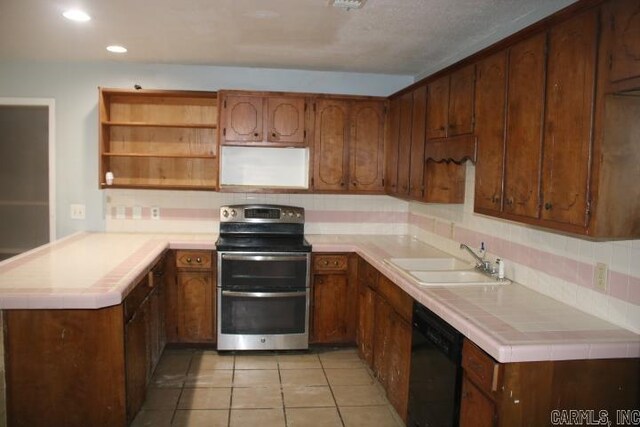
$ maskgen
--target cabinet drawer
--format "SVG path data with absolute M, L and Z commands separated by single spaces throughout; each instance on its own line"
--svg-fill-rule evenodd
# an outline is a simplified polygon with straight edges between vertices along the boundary
M 489 393 L 497 391 L 499 386 L 500 376 L 500 364 L 497 362 L 469 340 L 465 339 L 463 346 L 462 365 L 465 372 L 468 376 L 480 389 Z
M 196 251 L 178 250 L 176 254 L 176 267 L 180 268 L 201 269 L 212 269 L 212 251 Z
M 313 262 L 315 272 L 326 271 L 346 271 L 348 267 L 348 256 L 340 254 L 332 254 L 330 255 L 314 255 Z
M 377 291 L 401 317 L 410 322 L 412 321 L 413 299 L 393 282 L 383 275 L 379 275 L 378 286 Z

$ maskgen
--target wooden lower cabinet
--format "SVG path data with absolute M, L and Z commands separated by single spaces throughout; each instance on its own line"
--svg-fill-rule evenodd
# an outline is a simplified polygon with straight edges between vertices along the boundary
M 173 343 L 189 343 L 210 344 L 216 342 L 216 291 L 215 252 L 209 251 L 192 251 L 178 250 L 169 252 L 167 264 L 166 321 L 167 341 Z
M 402 419 L 406 422 L 409 389 L 412 331 L 411 319 L 413 299 L 364 260 L 360 259 L 358 265 L 359 298 L 358 317 L 358 331 L 357 342 L 360 356 L 371 368 L 380 383 L 386 390 L 388 399 Z
M 610 422 L 615 420 L 617 410 L 636 410 L 640 401 L 640 359 L 600 359 L 532 362 L 519 362 L 500 364 L 470 341 L 465 339 L 462 358 L 463 384 L 460 406 L 460 426 L 498 426 L 502 427 L 551 425 L 552 410 L 578 410 L 594 411 L 596 421 L 601 411 L 607 411 Z
M 71 309 L 5 310 L 3 314 L 5 339 L 5 358 L 7 409 L 7 425 L 31 427 L 46 426 L 125 426 L 132 421 L 145 400 L 147 384 L 163 349 L 164 331 L 158 323 L 162 306 L 157 299 L 162 295 L 163 280 L 153 280 L 153 272 L 141 279 L 122 304 L 100 309 Z
M 495 405 L 493 401 L 484 395 L 475 384 L 464 375 L 462 385 L 459 427 L 491 427 L 495 425 L 496 417 Z
M 357 285 L 355 279 L 355 271 L 356 265 L 354 256 L 347 254 L 313 254 L 312 305 L 311 313 L 312 319 L 311 343 L 319 344 L 345 344 L 355 342 L 356 334 L 357 310 Z

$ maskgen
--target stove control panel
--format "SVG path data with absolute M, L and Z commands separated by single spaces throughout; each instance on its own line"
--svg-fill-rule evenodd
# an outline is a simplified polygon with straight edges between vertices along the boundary
M 291 223 L 304 224 L 304 208 L 292 206 L 276 205 L 231 205 L 220 207 L 220 222 L 230 222 L 249 223 L 253 222 L 268 223 Z

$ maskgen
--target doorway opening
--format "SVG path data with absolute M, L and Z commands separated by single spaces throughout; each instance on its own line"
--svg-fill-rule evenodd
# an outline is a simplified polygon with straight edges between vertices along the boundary
M 55 202 L 54 99 L 13 98 L 0 98 L 0 261 L 11 257 L 51 241 L 55 240 Z

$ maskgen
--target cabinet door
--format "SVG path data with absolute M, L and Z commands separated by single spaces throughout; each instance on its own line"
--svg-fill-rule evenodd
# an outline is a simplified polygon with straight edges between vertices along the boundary
M 354 331 L 355 315 L 351 307 L 353 298 L 347 274 L 315 274 L 314 278 L 313 291 L 313 330 L 314 342 L 323 344 L 332 343 L 346 343 L 355 341 Z
M 458 135 L 469 134 L 473 132 L 473 119 L 474 97 L 475 75 L 475 65 L 470 65 L 451 74 L 450 79 L 449 109 L 448 112 L 448 127 L 447 136 L 449 137 Z
M 609 61 L 610 72 L 609 76 L 611 81 L 619 81 L 640 76 L 640 3 L 636 0 L 618 0 L 609 2 L 603 6 L 603 19 L 604 31 L 608 36 L 608 40 L 610 44 L 609 51 L 610 56 Z
M 450 76 L 448 75 L 437 79 L 428 85 L 427 104 L 426 135 L 427 139 L 432 139 L 443 138 L 447 136 L 448 117 L 449 105 L 449 84 Z
M 491 427 L 495 425 L 496 418 L 495 407 L 494 403 L 479 390 L 465 375 L 463 378 L 461 399 L 460 406 L 460 414 L 459 427 Z
M 355 191 L 383 192 L 384 150 L 384 126 L 385 118 L 383 102 L 357 102 L 352 102 L 350 115 L 351 127 L 351 137 L 349 141 L 350 153 L 350 165 L 349 170 L 350 176 L 349 189 Z
M 284 143 L 296 145 L 306 145 L 305 120 L 305 99 L 297 97 L 267 97 L 267 142 Z
M 393 314 L 393 310 L 387 302 L 381 297 L 376 294 L 375 302 L 374 344 L 373 370 L 382 386 L 387 390 L 389 379 L 389 370 L 391 353 L 394 351 L 392 347 L 392 324 L 391 319 Z
M 409 195 L 409 184 L 411 155 L 412 121 L 413 99 L 413 93 L 409 92 L 400 97 L 399 135 L 398 140 L 398 171 L 397 193 L 401 195 Z
M 545 32 L 512 46 L 509 55 L 507 117 L 504 198 L 504 212 L 515 215 L 534 218 L 539 218 L 540 169 L 545 78 Z
M 375 294 L 368 286 L 364 286 L 359 290 L 358 321 L 358 327 L 357 340 L 360 357 L 365 360 L 369 367 L 373 367 L 374 337 L 375 311 Z
M 393 195 L 397 193 L 398 189 L 398 145 L 399 129 L 400 125 L 399 121 L 400 115 L 400 98 L 394 98 L 390 100 L 389 107 L 389 123 L 386 141 L 385 152 L 385 191 L 389 194 Z
M 586 227 L 587 217 L 588 187 L 593 121 L 592 115 L 594 102 L 597 31 L 598 16 L 596 10 L 590 10 L 551 29 L 549 33 L 548 46 L 546 102 L 542 171 L 542 219 Z
M 149 318 L 149 299 L 145 300 L 125 325 L 125 354 L 126 388 L 127 420 L 131 422 L 141 408 L 146 396 L 146 390 L 148 366 L 148 342 L 147 333 Z
M 409 197 L 416 200 L 422 200 L 424 193 L 424 185 L 425 145 L 426 107 L 426 103 L 427 89 L 425 85 L 413 90 L 412 130 L 411 135 L 409 192 Z
M 316 105 L 314 141 L 314 190 L 346 190 L 347 168 L 349 124 L 349 103 L 344 101 L 325 99 L 318 101 Z
M 478 63 L 476 69 L 475 134 L 477 138 L 477 152 L 474 209 L 499 213 L 502 209 L 502 189 L 504 158 L 504 139 L 506 88 L 506 74 L 507 60 L 506 51 L 502 51 Z
M 215 339 L 214 318 L 214 298 L 213 273 L 209 271 L 184 271 L 178 273 L 178 333 L 180 342 L 210 342 Z
M 225 97 L 223 102 L 222 121 L 223 128 L 222 131 L 224 141 L 233 143 L 242 142 L 258 142 L 263 140 L 263 98 L 255 96 L 231 95 Z
M 412 330 L 412 325 L 394 312 L 391 319 L 391 339 L 390 343 L 391 349 L 389 356 L 387 369 L 388 373 L 387 395 L 390 402 L 394 407 L 402 419 L 406 422 L 408 405 L 411 356 Z

